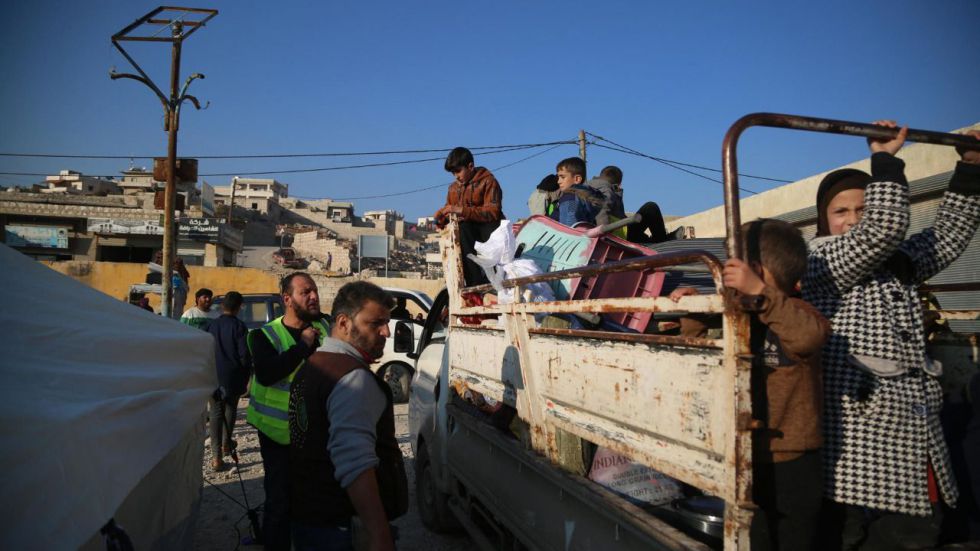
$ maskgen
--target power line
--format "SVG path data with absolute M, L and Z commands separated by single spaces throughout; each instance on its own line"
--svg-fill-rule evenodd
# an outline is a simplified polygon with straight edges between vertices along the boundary
M 440 156 L 420 159 L 353 165 L 304 169 L 294 169 L 270 171 L 250 172 L 220 173 L 201 174 L 202 177 L 258 175 L 289 174 L 319 172 L 354 169 L 411 164 L 438 161 L 444 161 L 445 157 Z M 488 155 L 528 149 L 541 146 L 529 145 L 531 146 L 513 146 L 506 149 L 498 149 L 491 151 L 486 151 L 481 154 Z
M 648 158 L 673 165 L 677 165 L 700 169 L 714 172 L 721 173 L 721 169 L 714 168 L 652 156 L 644 155 Z M 791 180 L 786 180 L 740 173 L 739 176 L 756 179 L 770 181 L 780 183 L 791 183 Z M 629 151 L 634 154 L 639 153 L 631 148 L 619 144 L 601 136 L 586 132 L 589 135 L 600 140 L 605 141 L 613 145 Z M 595 143 L 593 145 L 600 145 Z
M 192 156 L 190 158 L 215 160 L 220 159 L 258 159 L 291 158 L 332 157 L 392 155 L 446 152 L 450 151 L 454 148 L 431 148 L 429 149 L 412 149 L 383 151 L 351 152 L 306 153 L 272 154 L 227 155 L 206 155 Z M 71 154 L 25 153 L 0 152 L 0 157 L 49 158 L 117 160 L 122 159 L 152 159 L 161 155 L 93 155 Z M 469 147 L 470 151 L 478 151 L 517 148 L 528 148 L 575 143 L 574 141 L 554 141 L 540 143 Z
M 446 187 L 452 184 L 453 182 L 444 183 L 405 191 L 379 195 L 335 198 L 331 200 L 342 201 L 347 201 L 367 199 L 375 199 L 384 198 L 407 195 L 440 188 Z M 557 143 L 549 148 L 500 167 L 493 168 L 492 171 L 497 172 L 549 152 L 562 145 L 575 144 L 575 141 Z M 298 198 L 315 199 L 315 198 L 298 197 Z
M 378 167 L 412 164 L 444 160 L 444 157 L 430 157 L 430 158 L 351 165 L 302 169 L 288 169 L 267 171 L 214 173 L 199 174 L 200 177 L 238 176 L 250 176 L 284 174 L 308 173 Z M 491 146 L 496 149 L 490 151 L 484 151 L 481 155 L 489 155 L 536 148 L 546 145 L 556 146 L 577 143 L 573 141 L 564 141 L 560 142 L 550 142 L 543 144 L 530 144 L 510 146 Z M 0 172 L 0 175 L 17 176 L 49 176 L 49 173 Z M 111 175 L 105 175 L 87 174 L 87 176 L 106 178 L 115 178 Z
M 636 151 L 620 147 L 615 147 L 593 142 L 594 146 L 646 158 L 656 161 L 675 169 L 712 182 L 723 184 L 721 180 L 712 178 L 673 164 L 669 161 L 658 158 Z M 739 189 L 750 194 L 758 194 L 755 191 L 739 186 Z

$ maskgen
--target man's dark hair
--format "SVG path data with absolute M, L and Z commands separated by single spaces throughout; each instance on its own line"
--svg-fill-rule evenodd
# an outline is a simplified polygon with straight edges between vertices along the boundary
M 758 262 L 769 271 L 782 291 L 786 293 L 793 293 L 796 285 L 803 276 L 807 263 L 807 247 L 799 229 L 787 222 L 774 219 L 759 219 L 742 225 L 742 236 L 747 262 Z
M 207 288 L 200 288 L 195 294 L 195 301 L 201 297 L 204 296 L 213 297 L 213 291 Z
M 581 175 L 584 181 L 586 177 L 586 165 L 585 161 L 578 157 L 570 157 L 560 161 L 556 167 L 556 171 L 559 170 L 564 169 L 573 175 Z
M 236 291 L 230 291 L 226 293 L 222 302 L 222 307 L 224 311 L 231 312 L 237 311 L 243 305 L 243 298 L 242 294 Z
M 280 294 L 285 295 L 291 294 L 292 290 L 292 281 L 297 277 L 302 277 L 307 279 L 310 281 L 314 281 L 312 277 L 306 272 L 297 271 L 289 274 L 283 277 L 280 282 Z
M 621 169 L 616 166 L 611 165 L 602 169 L 599 176 L 605 178 L 615 185 L 621 185 L 623 177 L 623 173 Z
M 461 169 L 466 168 L 469 164 L 474 163 L 474 158 L 470 150 L 464 147 L 455 147 L 449 154 L 446 159 L 444 167 L 447 172 L 454 173 Z
M 372 301 L 377 303 L 391 311 L 395 306 L 395 300 L 390 293 L 375 284 L 365 281 L 356 281 L 348 283 L 341 287 L 334 299 L 331 312 L 331 317 L 335 322 L 341 314 L 353 319 L 366 303 Z

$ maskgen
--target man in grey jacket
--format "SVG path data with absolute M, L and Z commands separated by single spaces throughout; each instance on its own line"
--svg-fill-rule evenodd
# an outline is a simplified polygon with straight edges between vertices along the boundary
M 298 371 L 291 385 L 289 408 L 290 444 L 290 511 L 293 545 L 296 550 L 329 549 L 352 549 L 351 518 L 358 515 L 370 549 L 393 549 L 393 538 L 388 522 L 407 511 L 407 482 L 401 452 L 396 439 L 391 391 L 387 384 L 370 370 L 369 365 L 381 357 L 389 333 L 388 324 L 394 300 L 387 292 L 371 283 L 362 281 L 344 284 L 333 301 L 331 338 L 326 340 Z

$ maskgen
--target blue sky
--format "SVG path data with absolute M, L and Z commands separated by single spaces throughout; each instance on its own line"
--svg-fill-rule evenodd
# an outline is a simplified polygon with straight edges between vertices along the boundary
M 891 117 L 917 128 L 948 130 L 980 121 L 979 1 L 757 2 L 524 2 L 257 2 L 238 0 L 190 4 L 219 9 L 219 16 L 185 42 L 181 74 L 205 73 L 190 91 L 212 105 L 206 111 L 183 110 L 179 146 L 180 156 L 375 151 L 537 143 L 573 139 L 583 129 L 651 155 L 718 168 L 722 136 L 734 120 L 753 111 L 775 111 L 863 121 Z M 150 91 L 134 81 L 110 81 L 107 70 L 132 71 L 108 37 L 158 4 L 133 0 L 3 2 L 0 12 L 6 24 L 0 39 L 0 152 L 112 155 L 166 155 L 161 107 Z M 741 140 L 740 171 L 791 181 L 866 156 L 861 140 L 752 128 Z M 722 203 L 721 186 L 645 159 L 589 146 L 590 175 L 610 163 L 623 168 L 627 209 L 655 199 L 668 214 L 689 214 Z M 440 161 L 379 168 L 277 175 L 294 196 L 344 198 L 396 193 L 451 181 Z M 577 154 L 576 146 L 566 145 L 496 172 L 504 190 L 505 213 L 514 218 L 526 215 L 526 196 L 560 159 Z M 440 153 L 377 157 L 200 161 L 201 174 L 300 169 L 439 157 Z M 0 172 L 54 172 L 65 167 L 95 174 L 115 174 L 129 166 L 129 160 L 31 159 L 0 157 Z M 382 199 L 356 200 L 357 212 L 393 207 L 411 218 L 430 214 L 445 202 L 443 189 Z M 137 44 L 127 48 L 162 87 L 168 83 L 169 48 L 161 44 Z M 543 149 L 477 156 L 477 163 L 494 169 Z M 743 178 L 742 186 L 760 192 L 778 184 Z M 37 181 L 36 177 L 0 175 L 0 185 Z M 204 177 L 214 185 L 228 184 L 229 176 Z

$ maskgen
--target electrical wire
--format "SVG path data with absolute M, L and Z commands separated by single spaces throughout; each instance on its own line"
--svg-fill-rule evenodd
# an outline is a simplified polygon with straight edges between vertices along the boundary
M 360 156 L 373 156 L 426 153 L 448 152 L 454 148 L 431 148 L 429 149 L 415 149 L 359 152 L 305 153 L 283 154 L 227 155 L 208 155 L 192 156 L 192 158 L 213 160 L 224 159 L 261 159 L 284 158 L 335 157 Z M 24 153 L 0 152 L 0 157 L 49 158 L 82 159 L 112 160 L 125 159 L 151 159 L 160 155 L 92 155 L 70 154 Z M 556 141 L 540 143 L 469 147 L 470 151 L 478 151 L 513 148 L 529 148 L 576 143 L 576 141 Z
M 722 184 L 724 183 L 720 180 L 706 176 L 679 166 L 676 166 L 667 161 L 645 154 L 624 148 L 608 146 L 603 144 L 592 142 L 597 147 L 598 147 L 620 152 L 654 160 L 675 169 L 712 182 Z M 739 186 L 740 190 L 753 195 L 757 194 L 758 192 Z
M 704 170 L 721 173 L 721 169 L 714 168 L 657 157 L 642 154 L 642 156 L 661 162 L 673 165 L 679 165 Z M 589 132 L 585 134 L 606 142 L 635 154 L 640 154 L 640 152 L 626 146 L 619 144 L 608 139 Z M 787 180 L 761 176 L 739 173 L 739 176 L 743 177 L 782 183 L 792 183 L 792 180 Z M 601 145 L 594 142 L 593 145 Z
M 199 174 L 200 177 L 241 176 L 251 176 L 285 174 L 308 173 L 391 166 L 422 163 L 445 160 L 443 156 L 420 159 L 416 159 L 397 161 L 328 167 L 323 167 L 304 169 L 290 169 L 267 171 L 218 173 Z M 554 146 L 576 143 L 575 141 L 565 141 L 563 142 L 551 142 L 547 144 L 537 144 L 510 146 L 496 146 L 497 149 L 481 152 L 482 156 L 536 148 L 545 145 L 558 144 Z M 48 176 L 51 174 L 38 173 L 0 172 L 0 175 L 17 176 Z M 114 178 L 114 176 L 98 175 L 89 174 L 88 176 L 103 178 Z
M 407 195 L 440 188 L 447 187 L 454 182 L 449 182 L 395 193 L 369 196 L 349 197 L 330 199 L 336 201 L 346 201 L 368 199 L 375 199 L 384 198 Z M 494 173 L 505 169 L 551 151 L 562 145 L 578 143 L 575 141 L 559 143 L 547 149 L 502 166 L 491 169 Z

